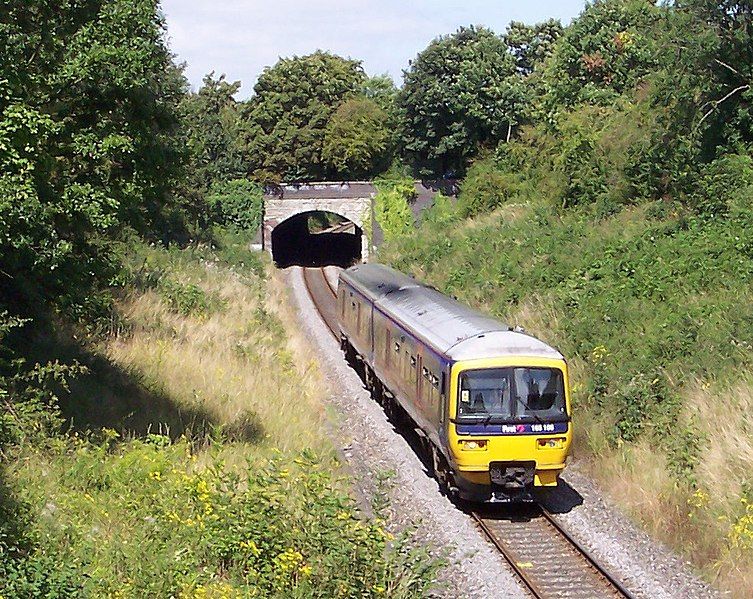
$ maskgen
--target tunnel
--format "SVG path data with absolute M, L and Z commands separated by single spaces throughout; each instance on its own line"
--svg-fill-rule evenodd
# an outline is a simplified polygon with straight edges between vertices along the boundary
M 361 260 L 363 231 L 357 225 L 335 213 L 320 211 L 313 211 L 295 215 L 280 223 L 272 230 L 271 237 L 272 256 L 276 265 L 281 268 L 295 265 L 302 266 L 319 266 L 332 265 L 347 267 Z

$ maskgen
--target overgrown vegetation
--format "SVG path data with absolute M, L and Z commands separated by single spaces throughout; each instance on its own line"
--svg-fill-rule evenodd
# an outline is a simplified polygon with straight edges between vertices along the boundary
M 129 262 L 130 290 L 116 303 L 117 333 L 94 343 L 85 371 L 54 395 L 17 393 L 31 379 L 70 377 L 74 373 L 54 365 L 36 370 L 3 389 L 2 399 L 13 403 L 2 422 L 3 458 L 0 534 L 0 592 L 1 596 L 246 597 L 418 596 L 427 590 L 434 564 L 385 532 L 380 521 L 364 519 L 349 496 L 325 432 L 320 376 L 307 348 L 287 335 L 282 282 L 270 279 L 258 256 L 244 249 L 247 239 L 224 236 L 219 250 L 203 246 L 182 250 L 140 246 Z M 73 432 L 65 434 L 65 419 L 73 423 Z
M 653 532 L 683 552 L 720 585 L 743 598 L 752 581 L 751 478 L 746 466 L 752 439 L 748 419 L 753 344 L 750 279 L 753 272 L 753 166 L 749 121 L 753 67 L 750 50 L 751 7 L 743 3 L 685 2 L 658 7 L 652 3 L 608 0 L 592 3 L 559 37 L 547 58 L 525 79 L 533 95 L 525 127 L 471 164 L 454 205 L 442 198 L 422 217 L 419 231 L 393 239 L 382 252 L 382 258 L 454 295 L 519 325 L 558 346 L 572 360 L 578 449 L 611 494 Z
M 249 101 L 236 100 L 240 84 L 210 73 L 193 93 L 164 43 L 165 24 L 157 0 L 5 0 L 0 11 L 0 445 L 0 582 L 8 596 L 173 596 L 421 594 L 431 572 L 394 562 L 378 523 L 358 519 L 343 485 L 332 477 L 332 453 L 323 430 L 315 368 L 286 334 L 279 287 L 246 246 L 261 217 L 261 185 L 288 180 L 376 177 L 378 192 L 373 213 L 387 240 L 383 258 L 556 344 L 573 360 L 579 448 L 607 489 L 654 532 L 683 551 L 723 587 L 742 597 L 753 583 L 751 447 L 751 276 L 753 268 L 753 88 L 753 9 L 748 2 L 699 0 L 595 0 L 569 25 L 511 23 L 502 36 L 478 26 L 436 39 L 410 63 L 400 91 L 387 76 L 367 77 L 360 62 L 323 52 L 283 59 L 263 72 Z M 414 228 L 412 205 L 415 177 L 464 177 L 457 200 L 439 195 Z

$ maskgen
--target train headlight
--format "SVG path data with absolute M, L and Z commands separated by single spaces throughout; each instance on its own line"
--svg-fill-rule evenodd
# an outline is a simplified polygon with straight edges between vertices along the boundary
M 542 438 L 538 439 L 538 449 L 562 449 L 566 441 L 566 438 L 563 437 L 559 438 Z
M 467 440 L 459 440 L 461 451 L 484 451 L 487 449 L 488 441 L 485 439 L 471 439 Z

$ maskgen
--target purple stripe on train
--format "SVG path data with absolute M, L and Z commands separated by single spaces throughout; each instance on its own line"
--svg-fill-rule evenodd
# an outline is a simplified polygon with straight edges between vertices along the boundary
M 569 426 L 567 422 L 557 422 L 555 423 L 526 423 L 504 424 L 491 424 L 475 423 L 473 424 L 461 423 L 456 424 L 458 434 L 505 435 L 534 435 L 563 433 L 567 432 Z

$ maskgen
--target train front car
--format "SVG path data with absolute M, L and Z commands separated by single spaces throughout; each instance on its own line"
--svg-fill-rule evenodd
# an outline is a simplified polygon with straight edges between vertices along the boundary
M 531 499 L 530 491 L 534 487 L 556 486 L 558 477 L 564 468 L 571 442 L 570 409 L 567 366 L 561 354 L 541 341 L 524 333 L 508 330 L 485 333 L 463 341 L 448 351 L 452 361 L 448 410 L 447 442 L 455 483 L 462 498 L 473 501 L 518 501 Z
M 530 499 L 532 486 L 556 486 L 559 473 L 563 470 L 571 441 L 570 410 L 567 366 L 561 353 L 533 336 L 516 330 L 394 270 L 379 264 L 364 264 L 339 273 L 338 310 L 342 348 L 363 373 L 366 385 L 391 414 L 398 408 L 409 417 L 432 456 L 435 472 L 442 485 L 469 501 L 516 501 Z

